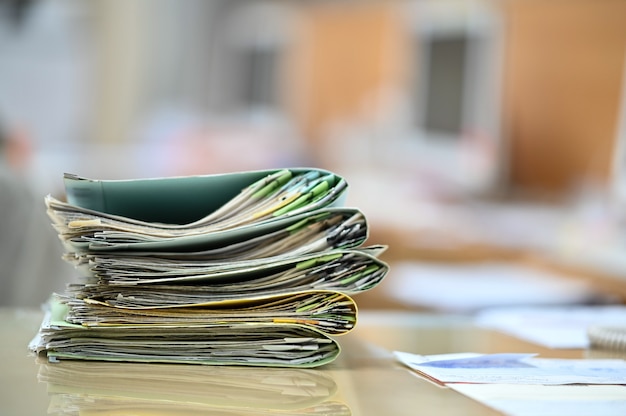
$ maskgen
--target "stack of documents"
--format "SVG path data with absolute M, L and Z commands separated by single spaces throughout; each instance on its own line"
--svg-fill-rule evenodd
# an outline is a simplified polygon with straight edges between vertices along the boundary
M 48 213 L 65 248 L 64 258 L 82 271 L 82 281 L 68 286 L 66 293 L 54 295 L 38 335 L 30 345 L 35 352 L 47 354 L 48 360 L 71 359 L 118 361 L 311 367 L 334 361 L 341 349 L 333 336 L 347 333 L 356 325 L 357 307 L 351 295 L 374 288 L 388 272 L 388 265 L 378 259 L 385 246 L 363 246 L 368 236 L 367 220 L 359 209 L 343 207 L 348 183 L 338 175 L 320 169 L 298 168 L 201 176 L 109 181 L 64 175 L 67 203 L 47 196 Z

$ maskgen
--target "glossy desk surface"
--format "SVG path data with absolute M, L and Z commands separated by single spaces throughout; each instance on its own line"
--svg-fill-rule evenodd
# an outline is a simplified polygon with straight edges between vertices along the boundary
M 414 374 L 395 360 L 390 352 L 397 350 L 423 354 L 455 352 L 533 352 L 545 357 L 581 358 L 586 354 L 581 350 L 552 351 L 494 332 L 473 327 L 469 318 L 399 312 L 360 312 L 358 325 L 351 333 L 338 338 L 342 348 L 341 356 L 332 364 L 315 369 L 275 369 L 178 365 L 104 363 L 94 362 L 63 362 L 59 364 L 40 362 L 28 352 L 27 345 L 38 329 L 43 314 L 34 310 L 0 309 L 0 357 L 2 364 L 0 374 L 0 414 L 4 416 L 60 414 L 103 415 L 269 415 L 278 414 L 301 415 L 319 414 L 330 415 L 491 415 L 497 412 L 450 389 L 438 386 Z

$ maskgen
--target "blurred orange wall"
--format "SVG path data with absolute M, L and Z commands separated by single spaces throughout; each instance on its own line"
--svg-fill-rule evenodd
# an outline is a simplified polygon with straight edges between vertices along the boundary
M 347 2 L 343 4 L 328 3 L 304 6 L 297 26 L 298 40 L 294 49 L 293 86 L 305 88 L 295 93 L 296 117 L 307 137 L 314 141 L 319 140 L 326 126 L 333 121 L 352 118 L 362 110 L 362 105 L 380 88 L 401 76 L 401 57 L 398 47 L 401 40 L 395 6 L 391 8 L 388 2 Z
M 491 3 L 501 10 L 505 28 L 504 97 L 502 110 L 505 140 L 509 142 L 507 181 L 513 188 L 563 193 L 583 177 L 607 181 L 610 172 L 620 104 L 626 47 L 626 0 L 495 0 Z M 312 150 L 329 122 L 351 117 L 360 112 L 364 102 L 381 87 L 403 85 L 409 89 L 405 50 L 407 39 L 397 2 L 388 1 L 338 3 L 316 2 L 303 6 L 294 49 L 291 98 L 301 130 L 312 140 Z
M 626 49 L 626 0 L 507 0 L 505 5 L 507 29 L 505 86 L 506 96 L 504 109 L 510 147 L 510 182 L 516 187 L 560 192 L 566 190 L 581 176 L 606 182 L 610 172 L 614 140 L 616 136 Z

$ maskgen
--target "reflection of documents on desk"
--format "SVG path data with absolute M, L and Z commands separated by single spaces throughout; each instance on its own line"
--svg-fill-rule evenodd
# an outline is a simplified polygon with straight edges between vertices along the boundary
M 337 385 L 327 373 L 310 369 L 262 368 L 248 368 L 225 366 L 195 366 L 164 364 L 148 364 L 68 361 L 60 364 L 41 364 L 38 379 L 47 384 L 50 401 L 49 414 L 63 414 L 70 408 L 81 414 L 101 413 L 131 414 L 188 415 L 212 414 L 229 415 L 271 415 L 275 414 L 306 415 L 319 414 L 341 416 L 352 414 L 345 404 L 335 400 Z
M 618 359 L 552 359 L 536 358 L 531 354 L 484 354 L 466 353 L 423 356 L 396 351 L 395 355 L 404 364 L 422 375 L 444 384 L 453 383 L 505 384 L 547 385 L 588 384 L 626 384 L 626 361 Z
M 559 416 L 563 415 L 574 416 L 600 415 L 605 416 L 621 416 L 626 414 L 626 386 L 612 385 L 560 385 L 556 386 L 534 385 L 485 384 L 450 384 L 449 387 L 471 398 L 506 414 L 512 416 L 540 415 L 547 416 Z

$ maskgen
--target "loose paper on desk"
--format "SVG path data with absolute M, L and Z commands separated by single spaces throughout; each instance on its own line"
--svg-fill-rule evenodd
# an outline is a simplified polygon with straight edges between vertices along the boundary
M 456 383 L 448 385 L 449 387 L 473 399 L 510 416 L 560 416 L 564 415 L 573 416 L 587 416 L 591 415 L 612 416 L 621 416 L 626 415 L 626 386 L 620 385 L 523 385 L 499 384 L 478 384 Z
M 451 383 L 489 383 L 551 385 L 580 384 L 626 384 L 626 361 L 618 359 L 554 359 L 536 358 L 536 354 L 487 354 L 467 353 L 434 355 L 424 356 L 396 351 L 394 353 L 399 361 L 424 376 L 442 384 Z

